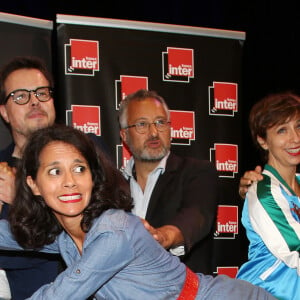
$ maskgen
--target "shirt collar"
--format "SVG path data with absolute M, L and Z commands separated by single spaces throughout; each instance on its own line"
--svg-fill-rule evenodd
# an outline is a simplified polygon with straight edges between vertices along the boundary
M 131 157 L 124 168 L 122 170 L 124 174 L 127 179 L 131 177 L 133 177 L 134 173 L 134 159 L 131 155 Z M 159 169 L 161 169 L 161 173 L 162 175 L 165 171 L 167 160 L 170 154 L 170 150 L 159 163 L 158 166 L 151 172 L 154 172 Z

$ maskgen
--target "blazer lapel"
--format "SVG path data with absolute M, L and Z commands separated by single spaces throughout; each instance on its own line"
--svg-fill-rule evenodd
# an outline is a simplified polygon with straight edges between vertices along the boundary
M 153 215 L 156 210 L 155 209 L 159 204 L 160 196 L 164 189 L 164 187 L 168 186 L 169 181 L 170 181 L 179 167 L 182 160 L 181 158 L 172 153 L 171 152 L 167 160 L 165 172 L 164 173 L 160 175 L 152 192 L 146 214 L 146 220 L 150 222 L 154 215 Z

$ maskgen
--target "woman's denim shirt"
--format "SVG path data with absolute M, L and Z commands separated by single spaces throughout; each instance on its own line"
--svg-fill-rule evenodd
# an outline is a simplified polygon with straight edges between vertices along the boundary
M 92 227 L 86 235 L 81 256 L 73 241 L 67 233 L 61 233 L 53 244 L 45 246 L 42 251 L 52 253 L 60 252 L 68 268 L 58 276 L 54 282 L 39 289 L 30 299 L 60 299 L 84 300 L 93 294 L 95 299 L 121 300 L 126 299 L 176 299 L 180 293 L 184 282 L 186 273 L 184 264 L 180 263 L 179 259 L 173 256 L 158 244 L 147 231 L 138 217 L 120 210 L 111 209 L 103 213 L 99 218 L 95 219 Z M 0 221 L 0 245 L 15 248 L 20 248 L 12 237 L 8 238 L 9 230 L 6 221 Z

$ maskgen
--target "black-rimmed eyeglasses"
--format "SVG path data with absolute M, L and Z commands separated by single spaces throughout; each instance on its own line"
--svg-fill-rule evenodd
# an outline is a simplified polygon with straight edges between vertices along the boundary
M 6 97 L 5 102 L 5 103 L 9 100 L 10 96 L 14 102 L 20 105 L 23 105 L 28 103 L 30 99 L 31 95 L 31 93 L 34 93 L 35 97 L 41 102 L 45 102 L 51 99 L 53 93 L 53 89 L 52 88 L 48 86 L 43 86 L 45 87 L 39 87 L 34 90 L 20 89 L 15 90 L 13 91 Z
M 125 129 L 131 128 L 134 127 L 137 132 L 141 134 L 143 134 L 149 131 L 150 125 L 154 124 L 157 130 L 161 132 L 165 131 L 169 126 L 171 122 L 170 121 L 162 120 L 157 120 L 153 122 L 148 122 L 144 121 L 138 122 L 132 125 L 130 125 L 124 128 Z

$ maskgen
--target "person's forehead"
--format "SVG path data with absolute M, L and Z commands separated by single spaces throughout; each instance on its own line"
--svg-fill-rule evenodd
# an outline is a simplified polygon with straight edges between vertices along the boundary
M 5 89 L 8 91 L 25 88 L 26 89 L 34 89 L 39 86 L 48 86 L 49 84 L 48 80 L 46 78 L 42 72 L 37 69 L 20 69 L 14 71 L 8 75 L 4 83 Z
M 54 140 L 45 145 L 41 150 L 39 156 L 40 162 L 44 161 L 43 162 L 54 159 L 59 162 L 62 161 L 66 161 L 68 157 L 70 159 L 70 155 L 74 155 L 82 160 L 86 160 L 85 159 L 78 149 L 73 145 L 59 140 Z M 68 153 L 68 155 L 65 154 Z
M 154 98 L 146 98 L 146 99 L 139 101 L 140 100 L 135 100 L 131 101 L 128 107 L 128 117 L 129 119 L 134 118 L 151 118 L 157 116 L 163 116 L 163 117 L 167 116 L 167 113 L 162 103 L 156 99 Z

